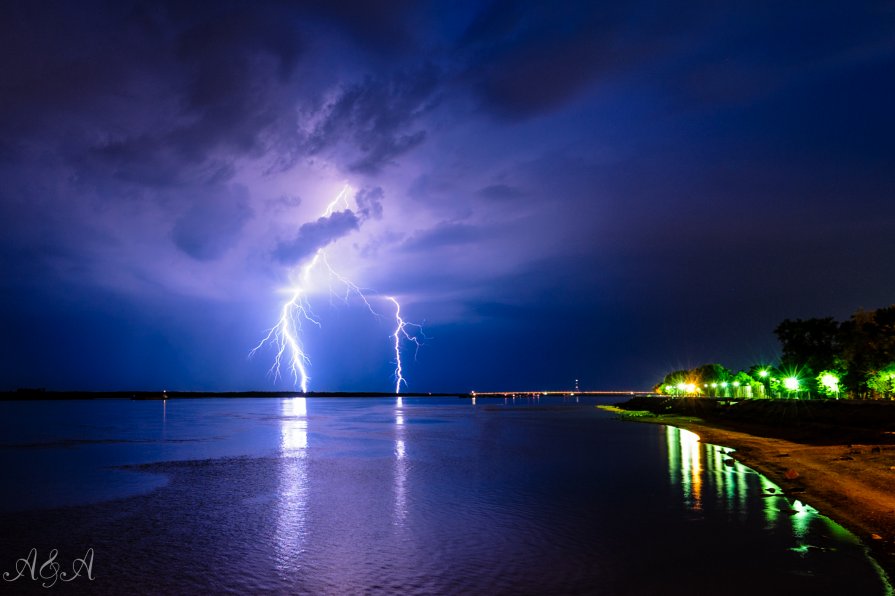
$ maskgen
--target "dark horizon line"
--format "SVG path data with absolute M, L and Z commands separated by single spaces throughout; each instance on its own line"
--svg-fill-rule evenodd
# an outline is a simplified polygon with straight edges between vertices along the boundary
M 308 397 L 336 398 L 355 397 L 375 398 L 390 397 L 453 397 L 464 398 L 487 397 L 526 397 L 547 395 L 610 396 L 630 396 L 649 393 L 636 391 L 542 391 L 460 392 L 410 392 L 340 391 L 333 392 L 321 391 L 261 391 L 257 390 L 245 391 L 144 391 L 110 391 L 50 390 L 30 388 L 22 388 L 11 391 L 0 391 L 0 401 L 31 400 L 131 399 L 138 400 L 192 399 L 197 398 L 275 398 Z

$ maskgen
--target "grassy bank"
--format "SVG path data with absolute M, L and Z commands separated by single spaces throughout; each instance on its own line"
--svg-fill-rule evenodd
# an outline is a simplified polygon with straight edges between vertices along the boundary
M 625 417 L 638 421 L 673 425 L 695 432 L 704 442 L 727 446 L 736 450 L 735 457 L 743 463 L 767 476 L 794 497 L 806 502 L 851 530 L 870 546 L 890 577 L 895 578 L 895 437 L 895 402 L 800 402 L 772 400 L 751 400 L 724 404 L 717 400 L 686 398 L 638 397 L 618 406 L 618 412 Z
M 895 444 L 895 401 L 812 400 L 732 399 L 643 396 L 634 398 L 618 407 L 630 411 L 648 411 L 654 414 L 697 417 L 723 427 L 744 431 L 755 429 L 763 436 L 788 439 L 817 445 L 861 442 L 885 444 Z

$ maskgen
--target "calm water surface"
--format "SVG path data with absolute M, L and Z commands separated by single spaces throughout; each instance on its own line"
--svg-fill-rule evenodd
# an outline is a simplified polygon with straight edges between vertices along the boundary
M 15 561 L 36 547 L 43 558 L 54 547 L 63 563 L 94 549 L 94 581 L 80 579 L 46 589 L 27 579 L 0 583 L 8 593 L 314 593 L 754 594 L 891 594 L 887 581 L 856 537 L 804 504 L 781 496 L 779 486 L 730 459 L 726 449 L 700 443 L 692 433 L 665 426 L 627 423 L 593 407 L 597 401 L 562 398 L 533 400 L 387 399 L 314 399 L 294 398 L 148 401 L 0 402 L 0 458 L 4 477 L 0 499 L 0 571 L 14 571 Z

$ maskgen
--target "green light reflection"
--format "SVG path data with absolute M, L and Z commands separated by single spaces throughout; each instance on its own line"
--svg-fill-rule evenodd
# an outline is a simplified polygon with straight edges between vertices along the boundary
M 761 513 L 764 517 L 766 530 L 777 530 L 778 524 L 785 523 L 796 541 L 802 540 L 807 534 L 813 519 L 817 517 L 817 511 L 798 501 L 790 505 L 779 486 L 732 458 L 732 450 L 719 446 L 701 443 L 698 435 L 689 431 L 666 425 L 666 442 L 670 481 L 672 485 L 680 487 L 682 501 L 688 509 L 699 511 L 707 506 L 713 509 L 720 509 L 744 521 L 755 512 L 754 501 L 750 506 L 750 496 L 761 499 Z M 792 515 L 780 515 L 784 512 Z

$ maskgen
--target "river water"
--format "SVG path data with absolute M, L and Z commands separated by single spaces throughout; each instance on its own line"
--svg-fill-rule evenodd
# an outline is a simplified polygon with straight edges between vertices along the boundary
M 671 427 L 624 422 L 594 406 L 604 400 L 566 398 L 534 399 L 272 399 L 116 400 L 0 403 L 0 461 L 4 478 L 0 495 L 0 572 L 8 572 L 0 586 L 9 593 L 162 593 L 643 594 L 888 594 L 888 580 L 855 536 L 806 505 L 783 495 L 771 481 L 734 461 L 725 448 L 700 443 L 694 434 Z M 37 580 L 21 562 L 34 548 L 35 569 L 57 549 L 55 562 L 71 572 L 71 561 L 92 557 L 91 571 L 44 589 L 53 567 Z

